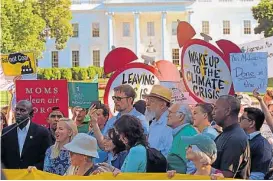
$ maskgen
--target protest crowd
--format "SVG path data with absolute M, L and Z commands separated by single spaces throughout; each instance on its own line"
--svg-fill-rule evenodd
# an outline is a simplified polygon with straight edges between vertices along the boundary
M 1 161 L 4 169 L 26 169 L 30 172 L 36 169 L 59 175 L 75 175 L 86 176 L 112 172 L 114 176 L 124 173 L 165 173 L 170 179 L 177 174 L 199 175 L 208 176 L 212 179 L 235 178 L 241 179 L 260 180 L 273 179 L 272 139 L 273 125 L 273 98 L 272 91 L 269 91 L 262 97 L 257 90 L 253 90 L 253 96 L 260 105 L 253 105 L 248 95 L 242 94 L 220 96 L 215 104 L 201 103 L 194 105 L 171 103 L 171 90 L 161 85 L 154 85 L 150 93 L 143 96 L 144 100 L 135 101 L 136 91 L 129 85 L 124 84 L 114 88 L 114 94 L 113 99 L 117 116 L 112 116 L 107 105 L 98 102 L 91 105 L 89 109 L 77 106 L 72 108 L 72 117 L 65 117 L 62 111 L 57 106 L 52 108 L 47 118 L 48 129 L 31 121 L 34 115 L 32 103 L 27 100 L 18 100 L 14 110 L 15 123 L 8 125 L 4 113 L 1 113 Z M 262 131 L 265 126 L 271 130 L 269 136 L 265 136 Z

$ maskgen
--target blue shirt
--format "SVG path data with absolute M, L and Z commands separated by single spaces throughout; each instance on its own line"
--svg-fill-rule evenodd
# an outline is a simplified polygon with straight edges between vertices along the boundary
M 159 120 L 153 120 L 153 121 L 150 126 L 148 141 L 151 148 L 154 148 L 161 152 L 166 158 L 172 146 L 173 138 L 172 130 L 171 128 L 167 126 L 167 122 L 168 118 L 167 119 L 168 111 L 165 111 L 161 116 Z
M 55 174 L 59 175 L 63 175 L 65 174 L 67 170 L 70 165 L 70 160 L 69 151 L 64 149 L 61 149 L 59 154 L 58 157 L 54 158 L 51 158 L 52 149 L 54 145 L 50 147 L 49 147 L 46 152 L 45 154 L 44 167 L 44 171 Z
M 21 130 L 18 126 L 17 129 L 18 143 L 19 147 L 20 157 L 21 155 L 25 141 L 30 125 L 30 120 L 27 125 L 22 129 Z M 32 139 L 32 135 L 30 135 L 30 139 Z
M 121 168 L 121 172 L 137 172 L 142 173 L 146 172 L 147 158 L 146 148 L 142 145 L 138 145 L 133 147 L 129 150 L 129 151 L 128 155 L 127 155 Z
M 134 108 L 133 108 L 131 112 L 128 113 L 128 115 L 130 115 L 134 116 L 140 120 L 142 125 L 144 129 L 144 134 L 146 134 L 147 135 L 149 131 L 149 124 L 144 115 L 139 112 Z M 116 121 L 118 119 L 122 116 L 121 113 L 118 113 L 118 115 L 113 117 L 107 121 L 107 122 L 102 132 L 102 133 L 104 136 L 108 134 L 109 129 L 113 128 Z
M 265 174 L 261 172 L 251 172 L 250 175 L 249 179 L 252 180 L 264 180 Z M 249 140 L 251 140 L 256 136 L 262 133 L 259 132 L 261 131 L 258 131 L 251 133 L 247 136 L 249 136 Z
M 213 127 L 209 126 L 205 128 L 202 132 L 202 134 L 206 134 L 208 136 L 213 140 L 217 139 L 216 138 L 219 134 Z

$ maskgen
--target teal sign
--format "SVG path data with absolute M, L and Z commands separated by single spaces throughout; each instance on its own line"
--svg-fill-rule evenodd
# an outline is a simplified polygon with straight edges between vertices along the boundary
M 99 99 L 98 84 L 99 83 L 84 83 L 74 82 L 70 82 L 68 83 L 69 93 L 69 106 L 72 107 L 79 106 L 83 108 L 89 108 L 91 104 L 91 102 L 100 100 Z

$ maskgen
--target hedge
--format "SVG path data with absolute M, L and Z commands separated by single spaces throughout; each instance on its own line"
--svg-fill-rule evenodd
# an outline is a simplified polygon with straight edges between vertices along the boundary
M 105 75 L 104 74 L 103 68 L 99 67 L 91 66 L 89 67 L 83 67 L 63 68 L 38 68 L 38 79 L 55 80 L 65 79 L 70 81 L 73 80 L 77 81 L 82 80 L 93 80 L 96 75 L 98 74 L 98 77 L 101 78 L 108 78 L 113 74 L 109 74 Z

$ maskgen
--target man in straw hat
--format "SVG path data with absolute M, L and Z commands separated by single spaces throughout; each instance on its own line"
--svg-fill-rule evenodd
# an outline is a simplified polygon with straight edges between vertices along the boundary
M 160 85 L 154 85 L 149 95 L 143 95 L 144 99 L 145 97 L 147 102 L 146 105 L 147 111 L 150 112 L 154 113 L 155 117 L 152 122 L 150 126 L 148 141 L 151 147 L 156 149 L 158 150 L 166 157 L 172 145 L 173 138 L 172 134 L 172 130 L 171 128 L 167 126 L 168 107 L 170 106 L 170 102 L 172 94 L 170 90 L 167 88 Z

